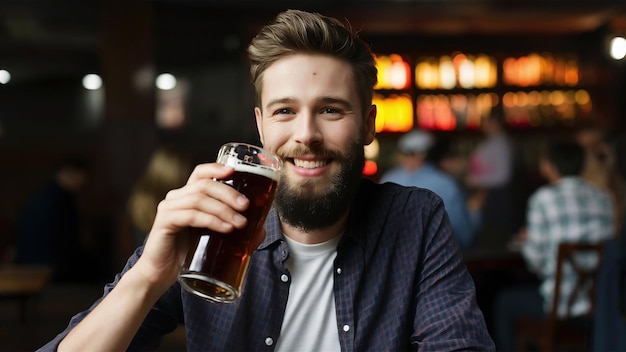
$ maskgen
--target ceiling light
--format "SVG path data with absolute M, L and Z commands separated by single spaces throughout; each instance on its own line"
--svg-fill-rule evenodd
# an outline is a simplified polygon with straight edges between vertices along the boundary
M 615 60 L 620 60 L 624 59 L 625 56 L 626 58 L 626 38 L 617 36 L 610 40 L 610 56 Z
M 102 86 L 102 80 L 100 76 L 96 74 L 88 74 L 86 75 L 85 75 L 82 81 L 83 87 L 88 90 L 97 90 L 101 88 Z
M 165 90 L 170 90 L 176 87 L 177 80 L 176 79 L 174 75 L 167 73 L 163 73 L 156 77 L 156 85 L 158 89 Z
M 11 77 L 10 73 L 6 70 L 2 69 L 1 71 L 0 69 L 0 84 L 6 84 L 10 81 Z

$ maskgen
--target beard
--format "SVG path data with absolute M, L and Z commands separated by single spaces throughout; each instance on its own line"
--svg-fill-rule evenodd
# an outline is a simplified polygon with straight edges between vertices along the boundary
M 280 183 L 274 201 L 275 208 L 281 220 L 289 225 L 305 231 L 327 228 L 336 222 L 345 214 L 359 187 L 365 161 L 363 145 L 360 141 L 353 141 L 344 155 L 340 152 L 324 150 L 301 151 L 332 158 L 333 162 L 339 164 L 339 172 L 332 176 L 330 182 L 317 186 L 315 179 L 299 185 L 291 184 L 285 174 L 281 174 Z M 320 189 L 316 192 L 310 190 Z

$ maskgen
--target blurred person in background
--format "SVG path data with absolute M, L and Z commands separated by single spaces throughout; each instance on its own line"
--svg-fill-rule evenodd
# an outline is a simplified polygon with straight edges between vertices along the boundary
M 450 140 L 437 140 L 431 149 L 428 154 L 428 158 L 437 168 L 453 177 L 461 187 L 463 189 L 467 191 L 465 183 L 467 176 L 467 169 L 468 167 L 467 158 L 461 154 L 458 150 L 456 150 Z
M 400 165 L 386 172 L 381 178 L 380 183 L 391 182 L 406 186 L 413 186 L 427 189 L 432 191 L 442 198 L 447 213 L 455 235 L 461 248 L 466 249 L 472 245 L 480 220 L 479 205 L 469 206 L 463 189 L 453 176 L 440 170 L 436 165 L 428 159 L 430 151 L 436 143 L 434 136 L 429 132 L 422 130 L 412 130 L 401 137 L 398 142 L 398 150 L 400 154 Z
M 472 194 L 473 199 L 482 199 L 477 203 L 482 205 L 481 214 L 481 226 L 477 240 L 484 246 L 503 247 L 518 229 L 516 218 L 515 196 L 512 188 L 513 168 L 513 154 L 512 143 L 504 125 L 503 117 L 499 114 L 493 113 L 481 124 L 481 129 L 485 137 L 470 154 L 469 161 L 469 171 L 466 183 Z
M 87 279 L 92 274 L 88 273 L 90 258 L 87 248 L 83 245 L 81 217 L 78 201 L 79 193 L 84 189 L 90 175 L 90 167 L 86 160 L 80 157 L 71 156 L 61 159 L 55 167 L 51 178 L 37 191 L 32 195 L 19 215 L 17 226 L 17 248 L 16 263 L 23 265 L 50 265 L 53 270 L 53 280 L 57 282 L 82 281 Z
M 186 182 L 193 169 L 193 161 L 191 156 L 172 146 L 163 146 L 153 152 L 143 173 L 139 178 L 132 189 L 128 200 L 126 212 L 122 218 L 121 228 L 118 232 L 118 243 L 119 257 L 125 259 L 138 247 L 143 244 L 145 237 L 150 231 L 156 215 L 159 202 L 164 199 L 168 191 L 182 187 Z
M 591 184 L 608 191 L 612 197 L 616 214 L 623 214 L 626 210 L 626 194 L 624 180 L 618 168 L 618 157 L 616 147 L 616 141 L 611 140 L 605 131 L 600 127 L 595 124 L 588 124 L 580 127 L 575 134 L 576 141 L 581 145 L 584 151 L 585 158 L 582 176 L 585 180 Z M 624 218 L 620 216 L 616 216 L 616 234 L 619 234 L 623 226 Z
M 603 261 L 596 283 L 597 287 L 596 296 L 595 317 L 593 327 L 593 351 L 626 351 L 626 227 L 623 223 L 626 219 L 626 211 L 616 203 L 616 220 L 618 227 L 615 238 L 610 239 L 605 247 Z M 612 135 L 607 138 L 609 155 L 614 156 L 615 168 L 611 173 L 617 182 L 615 184 L 623 186 L 626 181 L 626 136 L 622 133 L 617 135 Z M 613 188 L 613 197 L 617 196 L 617 188 Z
M 520 231 L 521 252 L 529 270 L 537 274 L 539 281 L 537 286 L 533 284 L 512 286 L 499 292 L 496 298 L 494 310 L 494 323 L 496 346 L 500 351 L 513 351 L 515 346 L 515 321 L 521 317 L 542 318 L 550 311 L 553 294 L 558 245 L 562 242 L 572 242 L 595 243 L 608 240 L 614 236 L 615 216 L 612 199 L 609 193 L 588 183 L 581 177 L 584 161 L 584 152 L 577 143 L 566 141 L 553 141 L 547 145 L 539 160 L 539 170 L 548 183 L 534 192 L 529 199 L 527 211 L 526 229 Z M 565 284 L 561 285 L 562 305 L 558 307 L 559 314 L 564 314 L 566 302 L 572 290 L 575 273 L 565 270 L 562 279 Z M 582 296 L 577 298 L 572 313 L 576 315 L 586 314 L 590 308 L 590 303 L 587 297 Z

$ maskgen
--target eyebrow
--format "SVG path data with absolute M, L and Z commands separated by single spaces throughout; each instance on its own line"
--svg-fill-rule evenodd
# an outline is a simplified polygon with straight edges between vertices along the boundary
M 327 104 L 337 104 L 347 108 L 351 108 L 352 104 L 348 101 L 342 98 L 335 97 L 329 96 L 325 96 L 317 100 L 316 103 Z M 284 104 L 293 103 L 297 101 L 297 99 L 292 97 L 283 97 L 285 98 L 280 98 L 269 101 L 266 105 L 267 109 L 274 105 L 280 104 Z
M 328 104 L 338 104 L 348 108 L 352 108 L 352 104 L 348 101 L 342 98 L 332 97 L 322 97 L 320 100 L 321 103 Z
M 276 99 L 269 101 L 266 105 L 267 109 L 268 108 L 274 105 L 281 104 L 291 103 L 296 101 L 296 99 L 294 98 L 289 97 L 285 97 L 283 98 Z

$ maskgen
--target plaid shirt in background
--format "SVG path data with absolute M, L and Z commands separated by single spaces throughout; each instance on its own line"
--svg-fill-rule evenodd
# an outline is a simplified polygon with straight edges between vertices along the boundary
M 553 293 L 558 245 L 562 242 L 573 242 L 594 243 L 606 240 L 613 236 L 614 230 L 614 209 L 610 195 L 606 192 L 588 184 L 581 177 L 564 177 L 555 185 L 544 186 L 539 189 L 529 198 L 527 214 L 527 240 L 521 249 L 529 269 L 537 273 L 543 281 L 540 287 L 540 291 L 544 299 L 544 307 L 546 312 L 550 310 L 553 297 Z M 568 264 L 564 269 L 558 308 L 559 315 L 565 315 L 567 300 L 575 284 L 575 274 Z M 586 297 L 580 296 L 572 308 L 574 315 L 582 315 L 590 309 L 590 303 Z M 577 259 L 592 262 L 598 259 L 591 255 L 587 255 Z
M 334 292 L 339 340 L 342 351 L 398 351 L 402 350 L 437 351 L 491 351 L 495 349 L 486 327 L 483 316 L 476 303 L 474 284 L 463 262 L 459 247 L 453 236 L 441 199 L 430 191 L 391 184 L 379 185 L 365 179 L 353 204 L 347 227 L 337 249 L 337 256 L 334 263 Z M 133 340 L 129 350 L 152 350 L 157 348 L 161 336 L 175 329 L 178 323 L 185 323 L 188 351 L 273 351 L 279 338 L 289 292 L 290 274 L 284 264 L 290 251 L 283 237 L 276 212 L 271 211 L 266 222 L 267 237 L 252 257 L 242 296 L 235 304 L 210 303 L 181 290 L 179 283 L 172 286 L 153 308 Z M 66 333 L 89 312 L 84 312 L 75 316 L 66 330 L 41 350 L 53 350 Z M 129 260 L 126 270 L 135 263 L 141 253 L 141 249 Z M 112 289 L 117 281 L 105 288 L 105 294 Z

